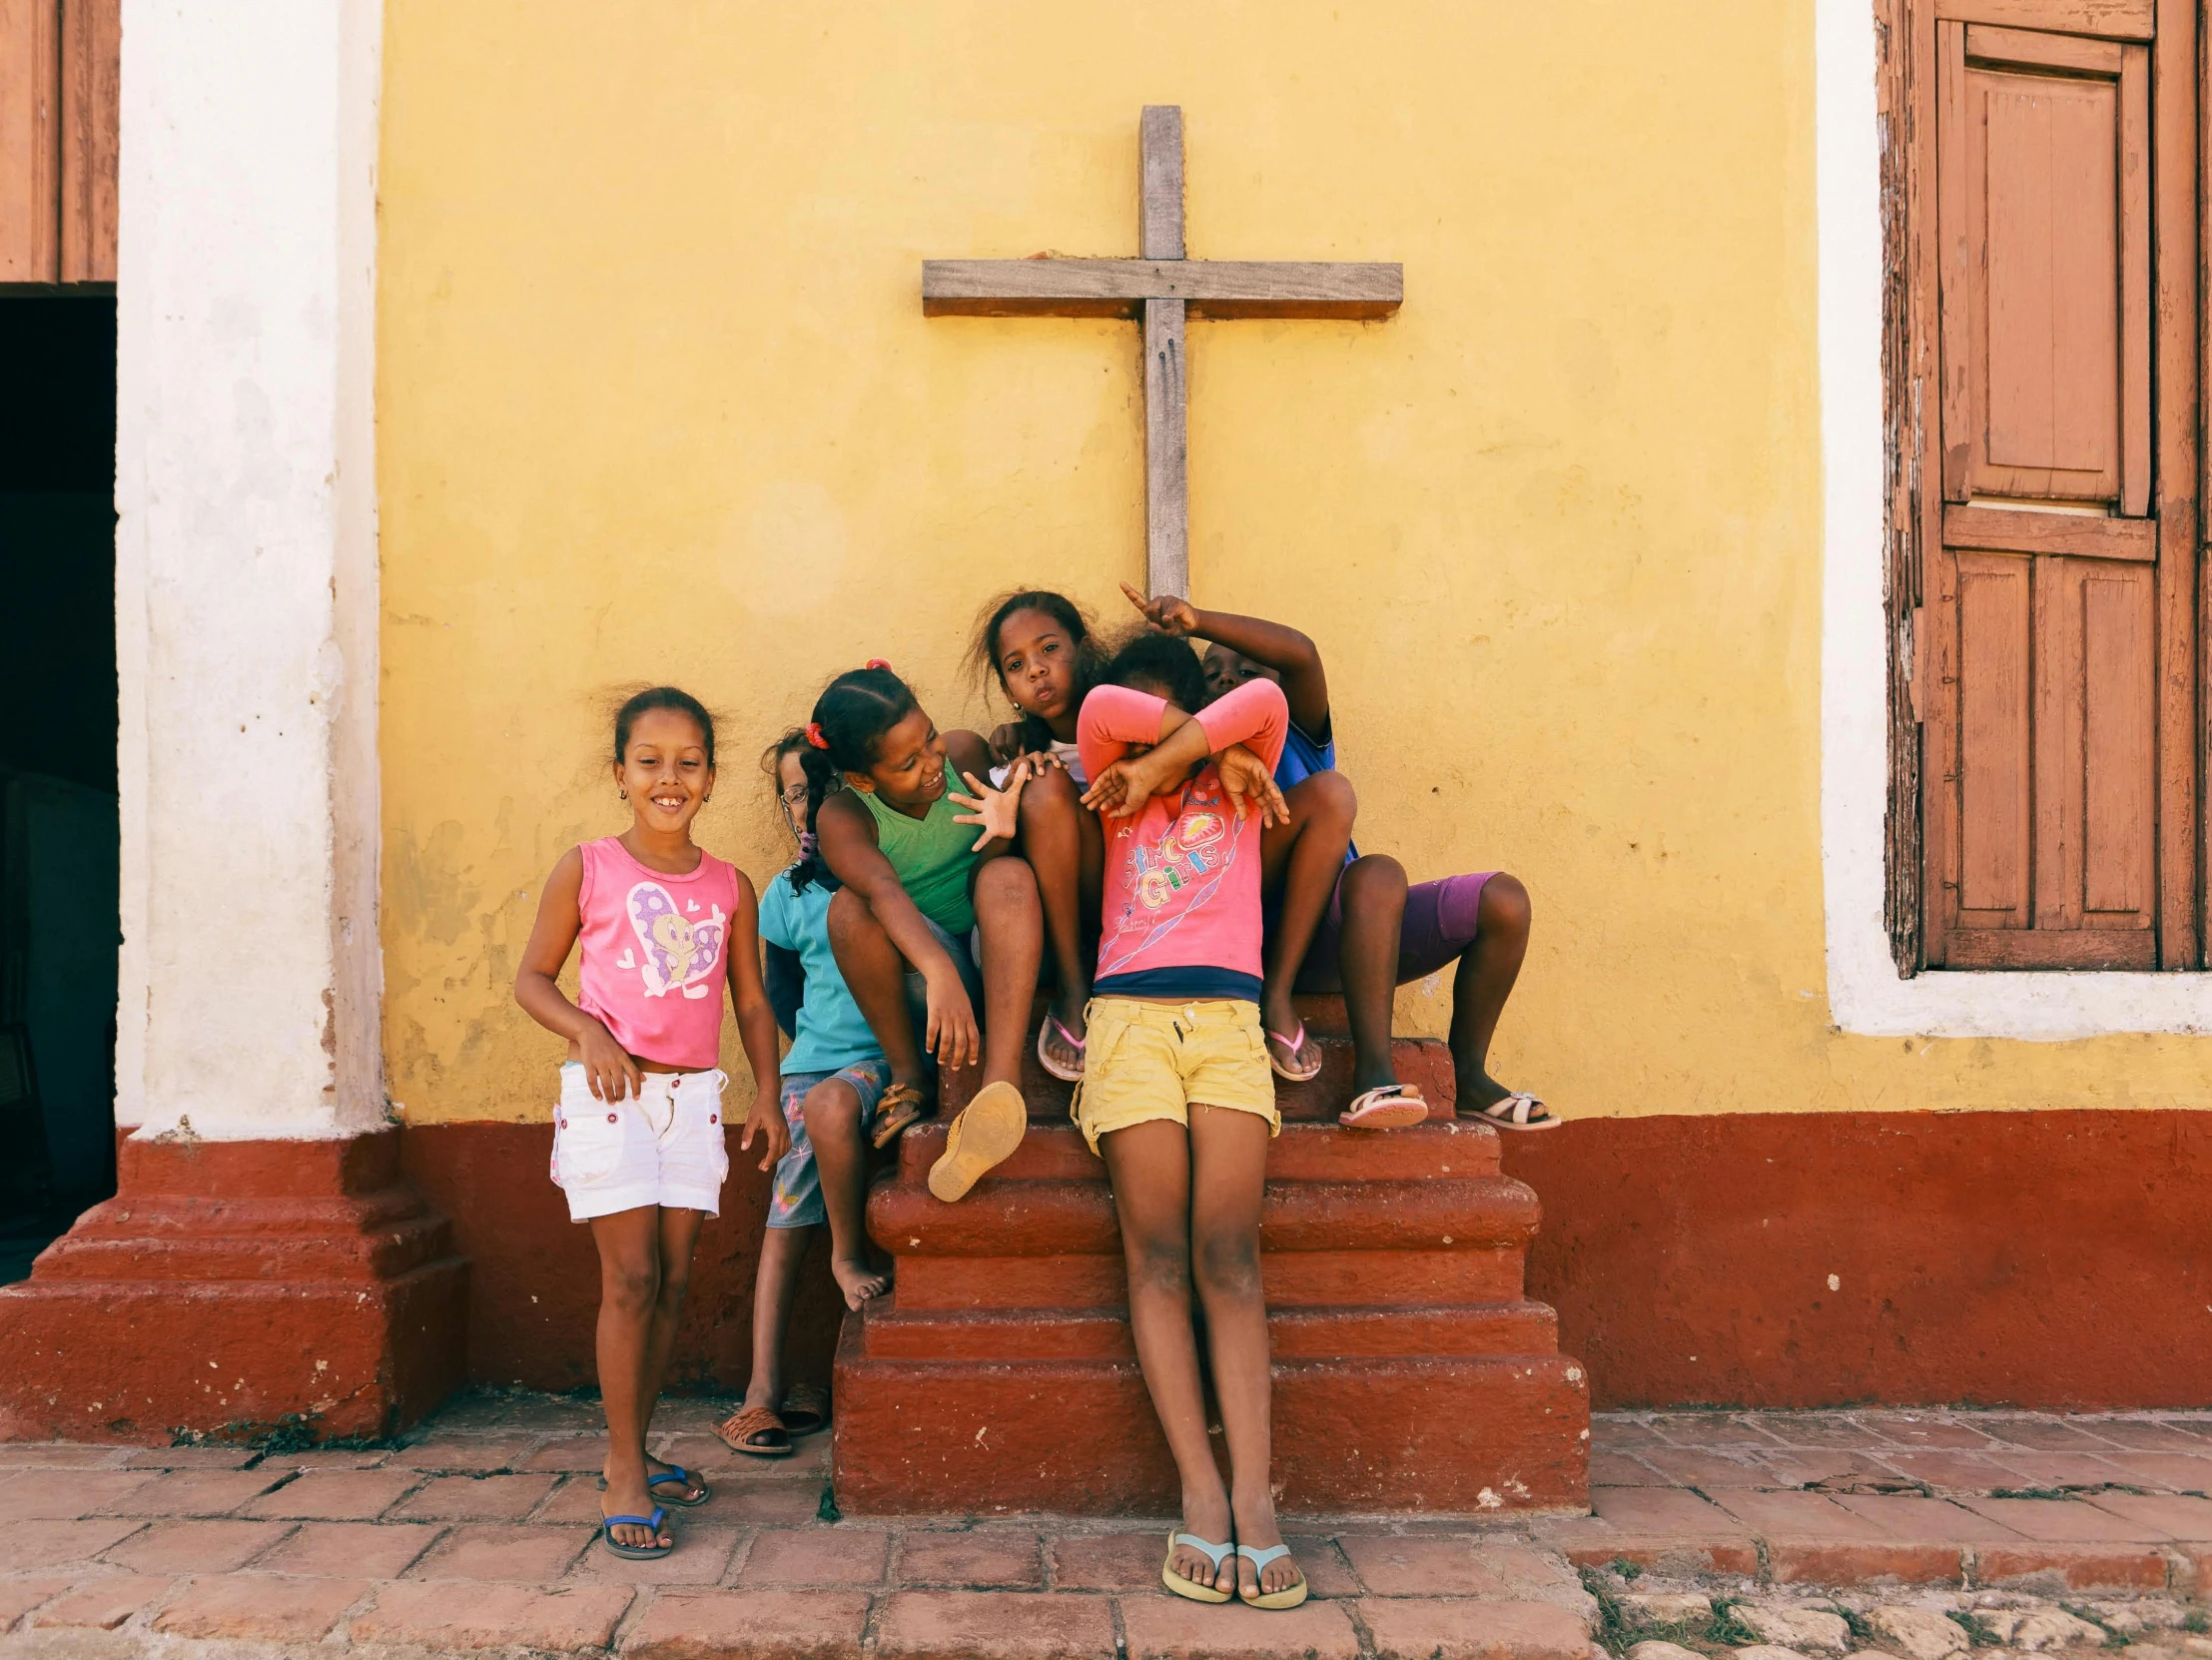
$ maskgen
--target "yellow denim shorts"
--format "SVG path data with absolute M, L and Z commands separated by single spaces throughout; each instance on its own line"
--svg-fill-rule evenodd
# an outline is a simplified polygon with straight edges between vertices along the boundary
M 1218 999 L 1168 1005 L 1106 996 L 1092 1001 L 1087 1010 L 1086 1068 L 1070 1112 L 1096 1155 L 1101 1137 L 1145 1122 L 1168 1121 L 1187 1126 L 1189 1104 L 1200 1104 L 1254 1114 L 1268 1121 L 1271 1136 L 1280 1126 L 1257 1006 L 1251 1001 Z

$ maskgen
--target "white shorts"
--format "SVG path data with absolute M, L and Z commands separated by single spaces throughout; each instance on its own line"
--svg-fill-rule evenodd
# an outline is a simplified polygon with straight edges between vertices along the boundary
M 719 1102 L 728 1077 L 719 1071 L 684 1074 L 644 1073 L 642 1095 L 610 1103 L 593 1097 L 584 1067 L 574 1062 L 563 1064 L 551 1162 L 551 1180 L 565 1192 L 572 1223 L 647 1206 L 690 1209 L 715 1217 L 729 1166 Z

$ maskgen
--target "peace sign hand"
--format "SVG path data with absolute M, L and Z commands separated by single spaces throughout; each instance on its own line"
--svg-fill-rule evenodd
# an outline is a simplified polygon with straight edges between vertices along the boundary
M 981 826 L 982 833 L 971 851 L 980 851 L 995 839 L 1014 840 L 1018 827 L 1018 805 L 1021 792 L 1030 775 L 1030 768 L 1018 763 L 1008 775 L 1006 790 L 996 789 L 969 772 L 961 774 L 973 792 L 972 796 L 949 790 L 949 797 L 955 804 L 968 808 L 969 812 L 956 815 L 954 823 Z
M 1174 637 L 1188 637 L 1196 631 L 1198 614 L 1186 599 L 1169 594 L 1147 599 L 1131 585 L 1124 581 L 1119 584 L 1124 594 L 1152 626 Z

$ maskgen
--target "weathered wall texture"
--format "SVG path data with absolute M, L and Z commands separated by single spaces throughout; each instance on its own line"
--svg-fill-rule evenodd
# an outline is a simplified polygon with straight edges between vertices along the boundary
M 375 97 L 381 22 L 376 2 L 267 9 L 251 30 L 227 14 L 128 0 L 124 12 L 116 504 L 122 932 L 117 1049 L 117 1122 L 229 1139 L 342 1135 L 384 1123 L 377 1029 L 376 543 L 372 486 Z
M 917 679 L 941 720 L 987 719 L 958 674 L 975 604 L 1018 580 L 1064 585 L 1119 620 L 1115 581 L 1142 568 L 1135 329 L 1110 322 L 924 320 L 916 295 L 923 256 L 1134 252 L 1137 106 L 1174 99 L 1187 111 L 1190 249 L 1201 256 L 1402 258 L 1408 302 L 1387 324 L 1219 323 L 1191 327 L 1192 562 L 1196 600 L 1295 620 L 1326 648 L 1364 845 L 1399 852 L 1417 877 L 1502 865 L 1526 878 L 1540 907 L 1535 951 L 1500 1040 L 1500 1075 L 1539 1088 L 1564 1115 L 2205 1104 L 2201 1044 L 2167 1037 L 2048 1044 L 1850 1039 L 1832 1030 L 1824 976 L 1818 800 L 1821 559 L 1810 7 L 1546 8 L 1141 7 L 1105 29 L 1080 12 L 930 3 L 787 13 L 397 2 L 387 27 L 379 374 L 385 615 L 386 1031 L 391 1091 L 411 1121 L 542 1116 L 554 1050 L 505 996 L 542 873 L 571 839 L 621 827 L 601 766 L 605 704 L 622 685 L 674 678 L 727 710 L 725 780 L 701 836 L 763 878 L 783 861 L 750 760 L 831 671 L 882 654 Z M 1408 1024 L 1436 1030 L 1442 1000 L 1412 991 Z

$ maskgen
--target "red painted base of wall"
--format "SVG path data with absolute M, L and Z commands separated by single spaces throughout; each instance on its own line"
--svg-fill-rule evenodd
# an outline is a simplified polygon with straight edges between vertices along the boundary
M 0 1437 L 166 1441 L 178 1430 L 243 1438 L 289 1421 L 316 1438 L 385 1435 L 433 1407 L 464 1379 L 466 1264 L 451 1252 L 448 1229 L 399 1178 L 398 1131 L 346 1140 L 231 1143 L 123 1140 L 117 1197 L 89 1212 L 38 1258 L 31 1279 L 0 1290 Z
M 1558 1347 L 1585 1362 L 1599 1407 L 1709 1403 L 1776 1406 L 1960 1402 L 2080 1409 L 2212 1403 L 2212 1113 L 1791 1114 L 1584 1120 L 1547 1134 L 1502 1137 L 1504 1168 L 1542 1201 L 1526 1294 L 1559 1310 Z M 473 1381 L 564 1389 L 590 1383 L 598 1268 L 587 1230 L 572 1226 L 547 1175 L 550 1126 L 474 1123 L 408 1129 L 401 1148 L 408 1179 L 451 1220 L 454 1247 L 468 1257 L 468 1370 Z M 674 1368 L 678 1387 L 742 1389 L 749 1372 L 751 1299 L 768 1180 L 735 1154 L 722 1217 L 703 1230 Z M 809 1260 L 788 1347 L 794 1376 L 827 1381 L 842 1313 L 820 1245 Z
M 1947 1402 L 2073 1410 L 2212 1405 L 2212 1114 L 2149 1111 L 1677 1117 L 1580 1121 L 1541 1135 L 1505 1135 L 1504 1169 L 1540 1195 L 1544 1218 L 1529 1258 L 1529 1295 L 1558 1307 L 1562 1347 L 1586 1361 L 1599 1408 L 1703 1403 L 1784 1407 Z
M 450 1219 L 455 1246 L 469 1261 L 467 1321 L 470 1380 L 564 1391 L 595 1384 L 594 1329 L 599 1298 L 599 1266 L 589 1228 L 570 1223 L 563 1196 L 549 1181 L 551 1125 L 463 1123 L 408 1128 L 401 1152 L 408 1179 Z M 704 1224 L 697 1244 L 669 1381 L 678 1390 L 743 1391 L 751 1372 L 753 1295 L 771 1181 L 740 1149 L 735 1129 L 729 1134 L 730 1170 L 719 1217 Z M 810 1249 L 786 1340 L 786 1375 L 827 1386 L 844 1305 L 830 1273 L 826 1229 Z

